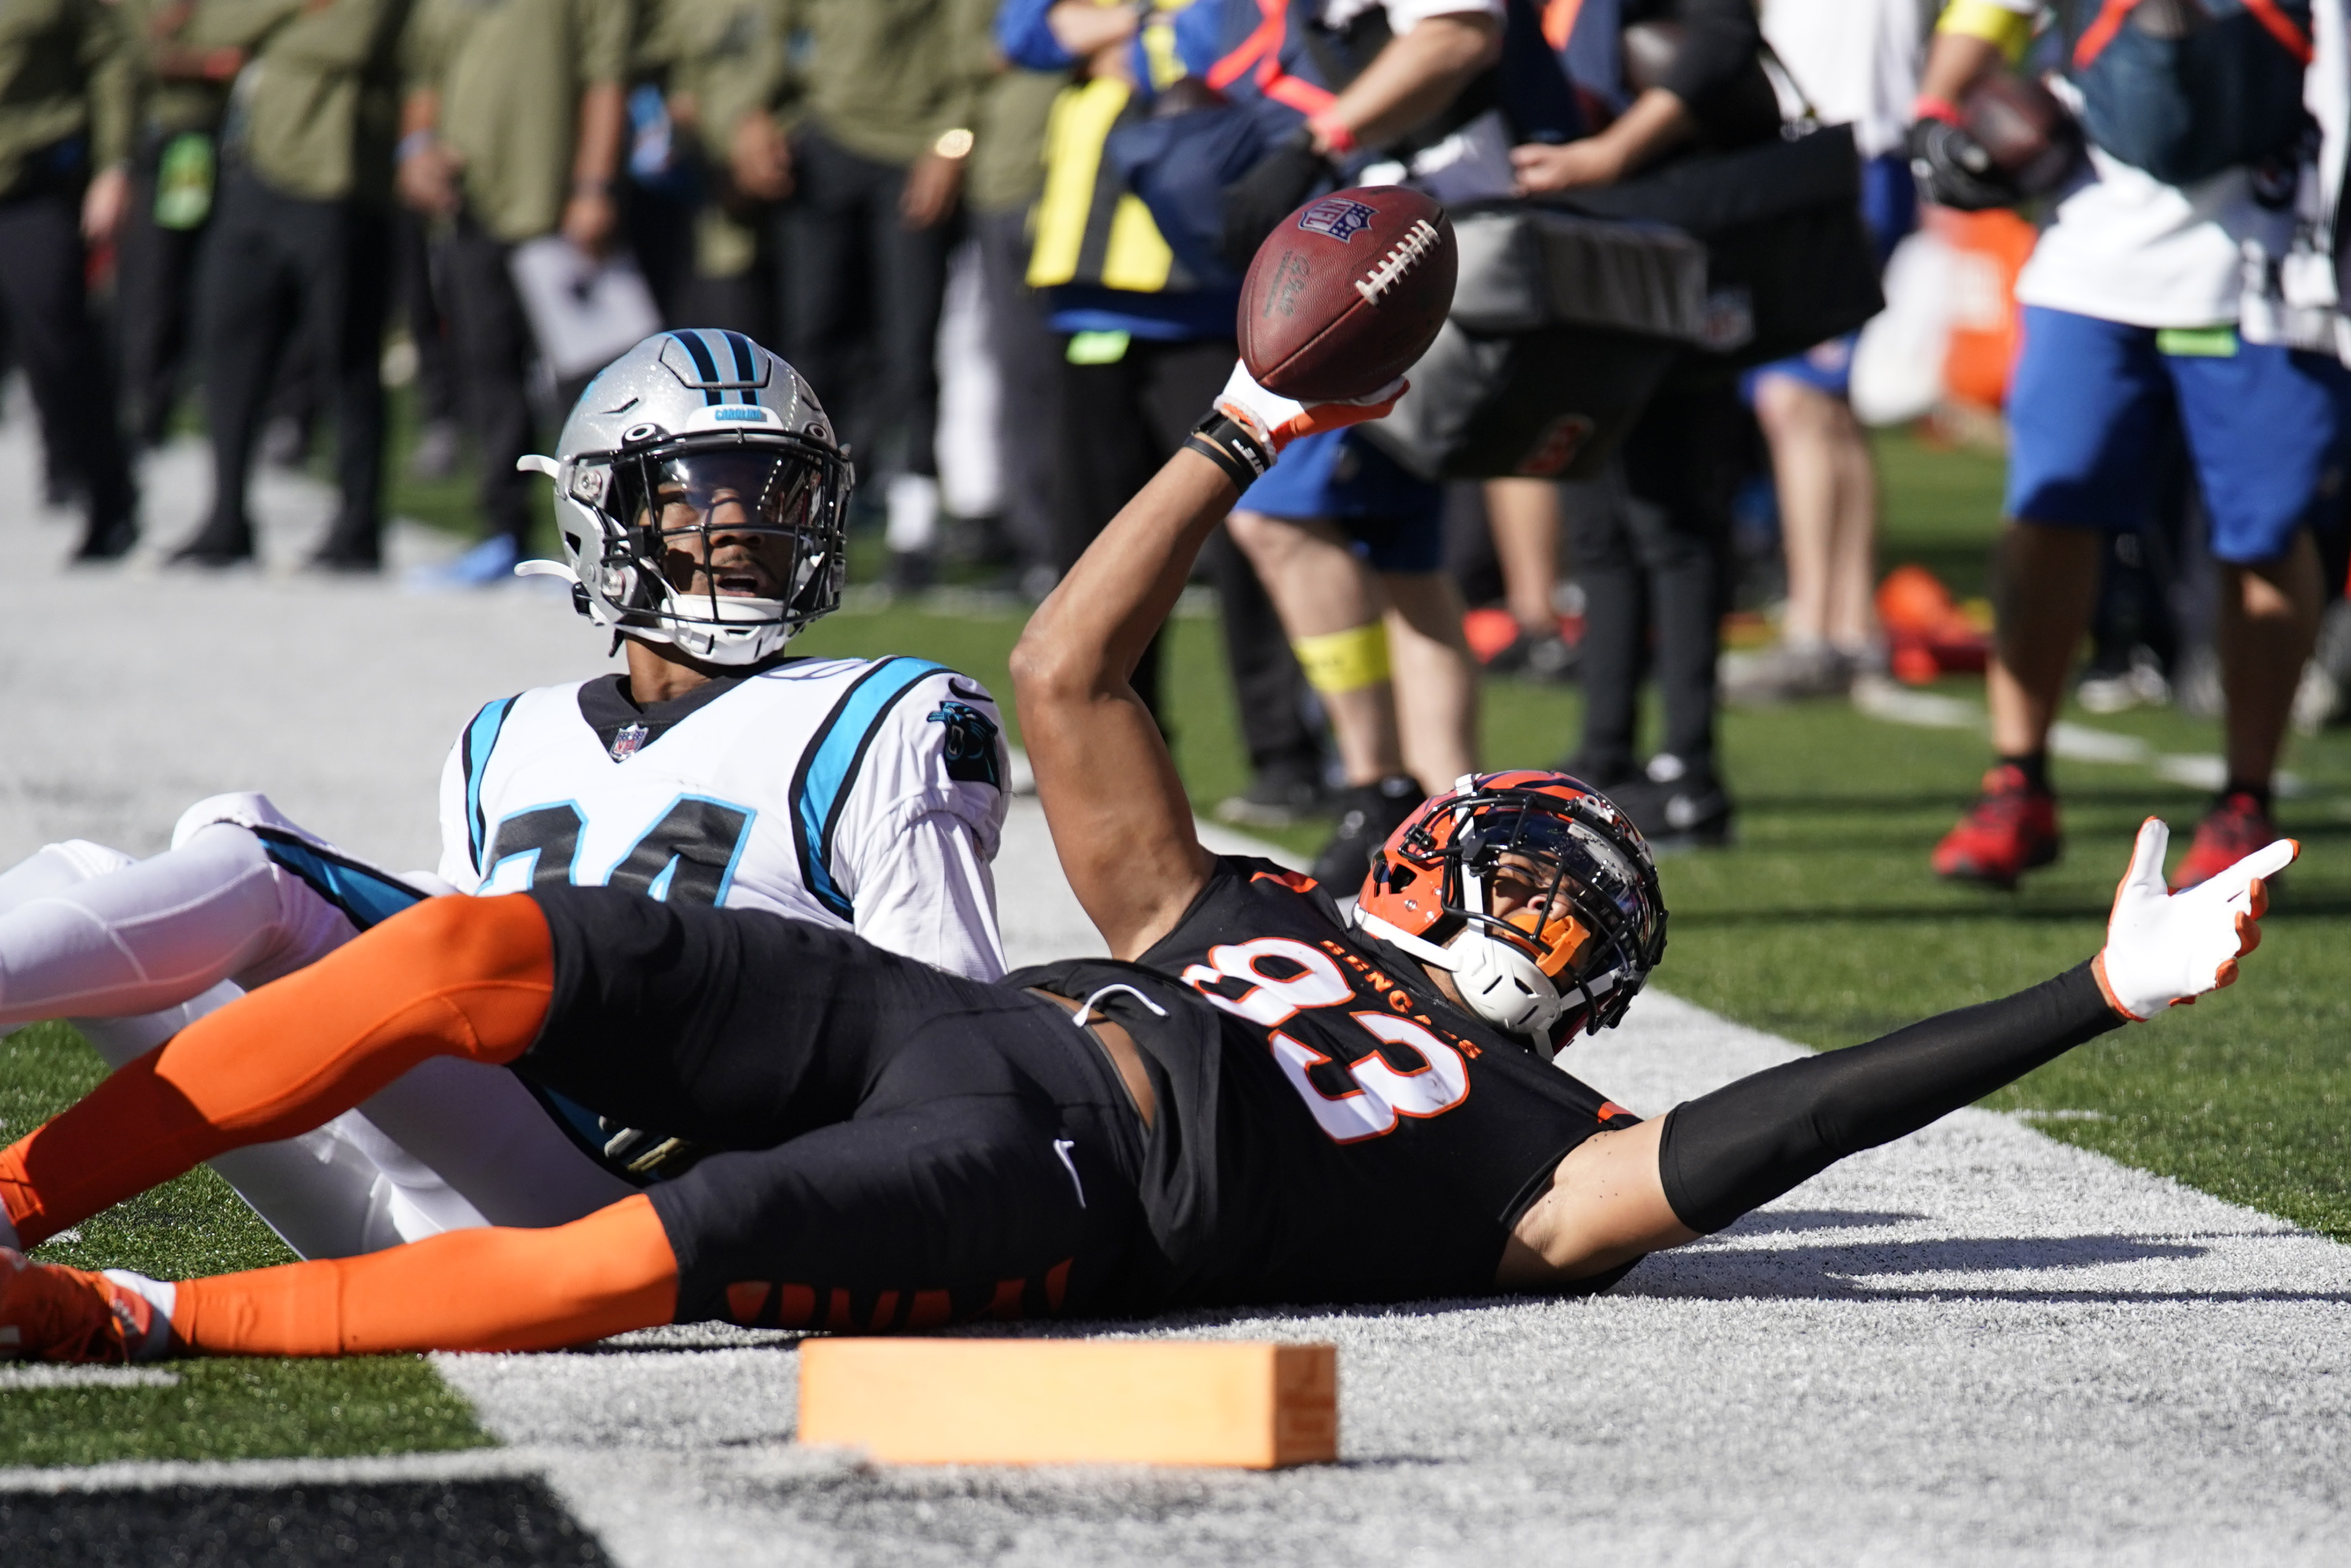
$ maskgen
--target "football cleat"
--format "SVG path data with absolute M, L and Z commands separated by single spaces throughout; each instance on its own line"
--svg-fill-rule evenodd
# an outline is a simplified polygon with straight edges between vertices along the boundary
M 2022 771 L 2012 764 L 2000 764 L 1984 775 L 1980 797 L 1959 824 L 1943 838 L 1932 854 L 1935 873 L 1948 880 L 1979 883 L 2004 890 L 2012 890 L 2023 872 L 2054 863 L 2062 849 L 2053 793 L 2031 785 Z
M 168 1303 L 171 1288 L 120 1270 L 104 1274 L 33 1261 L 13 1249 L 0 1248 L 0 1358 L 117 1364 L 159 1358 L 169 1346 L 169 1312 L 153 1296 Z
M 1468 1009 L 1498 1028 L 1524 1039 L 1546 1060 L 1572 1035 L 1614 1026 L 1663 956 L 1667 915 L 1650 852 L 1635 824 L 1605 798 L 1569 775 L 1537 769 L 1467 776 L 1416 810 L 1375 855 L 1353 915 L 1359 929 L 1450 974 Z M 1520 890 L 1514 907 L 1497 915 L 1497 890 L 1505 883 Z
M 2256 797 L 2241 791 L 2225 795 L 2199 822 L 2187 854 L 2168 883 L 2173 891 L 2183 891 L 2200 884 L 2246 857 L 2283 838 Z

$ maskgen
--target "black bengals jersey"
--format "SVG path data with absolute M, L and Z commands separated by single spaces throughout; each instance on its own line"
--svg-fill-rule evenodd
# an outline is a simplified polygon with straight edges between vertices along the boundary
M 1147 1149 L 1143 1197 L 1169 1267 L 1168 1304 L 1394 1300 L 1490 1292 L 1509 1227 L 1542 1189 L 1563 1155 L 1596 1132 L 1636 1119 L 1444 999 L 1415 965 L 1346 927 L 1332 900 L 1309 879 L 1260 860 L 1226 857 L 1181 921 L 1135 965 L 1075 960 L 1007 977 L 1080 998 L 1114 986 L 1096 1005 L 1128 1028 L 1148 1058 L 1162 1112 Z

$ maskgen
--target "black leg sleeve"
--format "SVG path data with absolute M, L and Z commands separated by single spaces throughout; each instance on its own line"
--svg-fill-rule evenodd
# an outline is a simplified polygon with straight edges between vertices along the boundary
M 1703 1234 L 1716 1231 L 1847 1156 L 1914 1132 L 2124 1022 L 2105 999 L 2087 963 L 2007 998 L 1939 1015 L 1874 1041 L 1792 1061 L 1742 1079 L 1667 1113 L 1658 1159 L 1665 1194 L 1682 1223 Z

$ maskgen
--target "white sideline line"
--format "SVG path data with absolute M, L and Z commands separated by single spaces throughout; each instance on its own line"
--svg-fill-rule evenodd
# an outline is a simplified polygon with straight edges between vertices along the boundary
M 321 1459 L 277 1459 L 223 1461 L 122 1461 L 87 1467 L 0 1469 L 0 1493 L 41 1494 L 148 1490 L 189 1487 L 271 1489 L 293 1486 L 350 1485 L 540 1477 L 546 1471 L 545 1457 L 527 1449 L 487 1448 L 456 1452 Z
M 174 1387 L 182 1381 L 176 1373 L 152 1367 L 24 1364 L 0 1366 L 0 1394 L 16 1391 L 81 1387 L 123 1388 L 128 1387 Z

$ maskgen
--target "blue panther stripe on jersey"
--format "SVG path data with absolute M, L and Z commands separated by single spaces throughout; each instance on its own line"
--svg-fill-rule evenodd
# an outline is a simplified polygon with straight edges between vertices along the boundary
M 255 829 L 255 834 L 271 859 L 300 878 L 318 894 L 344 913 L 357 929 L 364 931 L 423 900 L 427 894 L 375 869 L 327 852 L 295 836 L 269 829 Z
M 465 735 L 462 755 L 465 791 L 470 857 L 475 873 L 479 873 L 487 834 L 481 802 L 482 783 L 488 761 L 504 725 L 517 698 L 509 696 L 484 706 L 468 726 Z
M 793 830 L 805 886 L 819 901 L 846 920 L 853 917 L 853 904 L 830 874 L 833 833 L 848 787 L 874 735 L 894 704 L 911 688 L 946 666 L 916 658 L 900 656 L 881 660 L 841 697 L 805 753 L 793 787 Z

